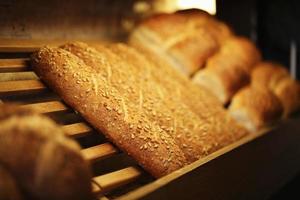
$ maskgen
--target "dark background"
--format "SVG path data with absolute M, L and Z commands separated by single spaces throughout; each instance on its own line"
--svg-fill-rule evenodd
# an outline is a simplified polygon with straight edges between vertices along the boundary
M 236 33 L 250 37 L 258 46 L 262 50 L 264 59 L 276 61 L 283 64 L 289 68 L 290 62 L 290 49 L 291 41 L 295 41 L 298 49 L 297 58 L 297 78 L 300 79 L 300 69 L 299 62 L 300 56 L 299 52 L 300 36 L 300 1 L 294 0 L 245 0 L 241 1 L 237 0 L 217 0 L 217 16 L 221 19 L 230 24 L 236 32 Z
M 292 40 L 296 43 L 298 49 L 297 56 L 297 79 L 300 80 L 300 68 L 299 64 L 300 58 L 300 51 L 299 47 L 300 41 L 300 1 L 294 0 L 245 0 L 241 1 L 237 0 L 217 0 L 217 16 L 231 25 L 237 34 L 248 36 L 256 43 L 262 52 L 264 59 L 273 60 L 283 64 L 288 68 L 290 64 L 290 44 Z M 270 198 L 270 200 L 300 199 L 300 174 L 292 180 Z

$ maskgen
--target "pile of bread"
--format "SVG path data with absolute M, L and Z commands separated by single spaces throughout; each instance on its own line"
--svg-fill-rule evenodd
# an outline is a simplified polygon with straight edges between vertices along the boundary
M 196 10 L 190 10 L 169 14 L 155 15 L 143 21 L 132 33 L 129 40 L 130 45 L 122 44 L 89 45 L 79 42 L 50 47 L 44 47 L 32 55 L 31 63 L 36 74 L 70 106 L 79 113 L 97 130 L 102 133 L 121 149 L 130 155 L 146 170 L 156 177 L 161 177 L 220 149 L 240 139 L 252 131 L 256 131 L 277 121 L 283 116 L 287 116 L 299 108 L 300 100 L 299 84 L 289 76 L 287 70 L 280 65 L 269 62 L 261 62 L 261 54 L 249 40 L 234 35 L 228 26 L 204 12 Z M 19 110 L 12 107 L 1 107 L 0 118 L 0 185 L 15 194 L 16 199 L 24 199 L 20 193 L 39 199 L 88 199 L 90 195 L 90 172 L 78 152 L 79 147 L 73 142 L 64 137 L 62 131 L 52 121 L 29 111 Z M 32 142 L 29 151 L 25 140 Z M 230 102 L 229 109 L 223 107 Z
M 212 92 L 218 99 L 223 104 L 227 106 L 230 113 L 234 118 L 251 132 L 255 132 L 267 126 L 269 126 L 288 116 L 299 109 L 300 105 L 300 87 L 298 82 L 290 77 L 287 69 L 279 64 L 262 60 L 261 54 L 254 44 L 246 38 L 235 35 L 228 26 L 210 15 L 204 12 L 197 10 L 186 10 L 170 14 L 160 14 L 147 19 L 140 24 L 131 35 L 129 42 L 134 46 L 144 51 L 153 53 L 166 63 L 171 66 L 177 69 L 184 74 L 192 78 L 194 83 L 206 88 Z
M 129 39 L 129 45 L 123 44 L 88 45 L 80 42 L 66 44 L 54 47 L 45 47 L 41 49 L 32 56 L 32 66 L 38 76 L 70 106 L 77 111 L 97 130 L 102 133 L 121 149 L 129 154 L 142 166 L 155 177 L 160 177 L 208 155 L 248 134 L 249 131 L 256 131 L 280 119 L 284 109 L 285 117 L 299 107 L 299 84 L 290 78 L 287 71 L 283 67 L 267 62 L 261 62 L 261 55 L 253 43 L 245 38 L 234 36 L 229 27 L 208 14 L 198 10 L 188 10 L 170 14 L 162 14 L 153 16 L 143 21 L 132 33 Z M 223 105 L 231 101 L 228 111 Z M 192 81 L 189 76 L 194 76 Z

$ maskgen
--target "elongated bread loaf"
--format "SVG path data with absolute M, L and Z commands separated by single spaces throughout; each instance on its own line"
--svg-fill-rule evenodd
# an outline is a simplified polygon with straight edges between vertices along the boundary
M 254 69 L 251 74 L 251 84 L 260 87 L 266 87 L 272 90 L 274 90 L 279 82 L 283 79 L 289 77 L 289 74 L 287 69 L 283 66 L 279 64 L 271 62 L 266 61 L 262 62 L 261 62 L 256 65 L 255 65 Z
M 290 77 L 287 69 L 283 66 L 277 63 L 265 61 L 260 63 L 256 65 L 254 70 L 252 71 L 251 78 L 251 84 L 258 87 L 264 87 L 268 88 L 274 92 L 280 100 L 284 108 L 284 117 L 286 117 L 300 108 L 300 96 L 299 83 Z
M 214 67 L 210 67 L 200 71 L 195 74 L 193 78 L 194 83 L 195 83 L 210 90 L 219 100 L 223 104 L 228 103 L 234 94 L 241 88 L 245 86 L 250 82 L 248 73 L 244 70 L 236 65 L 229 66 L 215 65 Z
M 152 16 L 144 21 L 134 30 L 129 39 L 129 43 L 134 46 L 142 46 L 148 49 L 158 55 L 172 66 L 187 75 L 191 75 L 196 71 L 204 66 L 205 60 L 216 52 L 221 42 L 231 35 L 230 29 L 224 24 L 218 21 L 208 14 L 197 10 L 188 10 L 169 14 L 163 14 Z
M 154 122 L 149 120 L 144 111 L 145 107 L 150 108 L 152 102 L 158 101 L 154 99 L 149 102 L 144 102 L 143 97 L 145 95 L 143 90 L 137 91 L 133 90 L 132 85 L 127 85 L 126 89 L 128 94 L 137 93 L 138 100 L 126 96 L 120 91 L 126 83 L 131 77 L 126 68 L 118 67 L 118 61 L 110 58 L 112 54 L 108 51 L 104 51 L 100 60 L 102 69 L 96 69 L 85 64 L 84 61 L 68 51 L 58 48 L 42 48 L 35 56 L 34 54 L 33 65 L 35 70 L 40 77 L 63 98 L 65 102 L 81 113 L 82 116 L 88 121 L 98 130 L 104 133 L 113 142 L 133 157 L 147 170 L 156 177 L 159 177 L 169 173 L 183 166 L 187 163 L 186 159 L 183 153 L 170 136 Z M 89 56 L 89 51 L 93 48 L 87 48 L 87 56 Z
M 260 52 L 254 43 L 248 39 L 244 37 L 238 36 L 233 36 L 229 38 L 228 38 L 221 47 L 219 52 L 217 53 L 219 54 L 209 59 L 206 66 L 207 68 L 224 63 L 225 63 L 222 59 L 228 60 L 228 62 L 240 67 L 241 68 L 243 68 L 246 72 L 251 73 L 251 72 L 254 68 L 257 63 L 261 61 L 262 57 Z M 215 57 L 216 57 L 217 62 L 214 61 Z M 222 54 L 222 58 L 218 57 Z M 221 63 L 218 62 L 221 60 Z
M 203 145 L 197 143 L 197 132 L 200 132 L 200 121 L 184 104 L 180 104 L 175 96 L 171 100 L 166 90 L 153 80 L 150 73 L 146 70 L 138 65 L 135 65 L 134 60 L 127 61 L 129 60 L 118 55 L 126 56 L 129 49 L 125 48 L 121 45 L 113 45 L 111 49 L 98 47 L 98 51 L 82 43 L 78 43 L 76 44 L 68 44 L 62 47 L 80 58 L 89 66 L 93 68 L 99 74 L 105 75 L 108 67 L 111 69 L 110 78 L 110 82 L 123 96 L 125 105 L 132 103 L 132 109 L 138 111 L 137 114 L 144 113 L 150 121 L 155 123 L 172 138 L 184 153 L 189 163 L 196 160 L 201 156 L 205 155 L 206 151 L 202 153 Z M 150 143 L 143 144 L 142 149 L 151 148 L 152 144 Z M 107 65 L 103 65 L 100 59 L 108 59 Z M 119 84 L 117 83 L 123 79 L 124 84 Z M 128 87 L 131 87 L 132 92 L 128 92 Z M 115 69 L 114 65 L 118 65 L 118 69 Z M 122 73 L 125 69 L 127 73 Z M 129 79 L 129 74 L 133 75 Z
M 287 77 L 285 78 L 280 80 L 276 85 L 274 92 L 280 100 L 284 108 L 284 117 L 287 117 L 294 112 L 299 110 L 300 108 L 300 84 L 298 81 L 294 80 L 289 77 Z
M 37 114 L 30 110 L 20 108 L 11 105 L 1 104 L 0 109 L 0 162 L 3 167 L 8 170 L 13 177 L 18 187 L 24 196 L 24 199 L 42 199 L 49 200 L 55 199 L 59 200 L 82 199 L 93 199 L 91 189 L 91 175 L 87 164 L 80 153 L 80 147 L 73 141 L 67 138 L 59 127 L 51 120 L 43 116 Z
M 272 91 L 267 88 L 249 86 L 240 90 L 233 98 L 231 103 L 229 107 L 229 111 L 232 116 L 241 124 L 245 127 L 251 132 L 256 132 L 261 129 L 265 127 L 269 126 L 279 121 L 281 117 L 283 112 L 283 108 L 280 101 Z
M 129 79 L 125 77 L 126 81 L 126 85 L 118 86 L 118 89 L 124 96 L 128 96 L 132 101 L 137 100 L 136 105 L 140 104 L 139 100 L 140 98 L 138 93 L 128 93 L 125 88 L 129 86 L 135 91 L 145 91 L 143 97 L 143 104 L 147 107 L 147 102 L 154 98 L 158 100 L 152 103 L 150 110 L 145 109 L 144 112 L 146 113 L 150 120 L 155 122 L 172 137 L 180 148 L 181 148 L 189 162 L 194 161 L 233 141 L 227 134 L 218 135 L 213 131 L 214 127 L 208 123 L 205 119 L 201 118 L 191 111 L 188 106 L 182 103 L 180 97 L 177 95 L 170 95 L 167 89 L 154 78 L 154 73 L 157 74 L 152 65 L 144 58 L 133 49 L 122 44 L 111 45 L 109 49 L 116 55 L 110 55 L 111 60 L 117 61 L 119 68 L 127 68 L 127 73 L 136 75 L 138 76 L 133 76 Z M 107 48 L 97 49 L 101 52 L 98 52 L 89 48 L 89 53 L 85 50 L 89 47 L 81 43 L 70 44 L 63 47 L 79 57 L 88 65 L 99 70 L 100 73 L 105 71 L 101 63 L 99 62 L 103 56 L 104 52 L 108 52 Z M 117 72 L 111 74 L 111 80 L 120 80 L 120 76 L 119 76 Z M 223 138 L 223 142 L 217 142 L 222 138 L 227 137 L 227 140 Z M 119 58 L 115 56 L 119 54 Z M 206 132 L 202 130 L 206 128 Z M 202 137 L 204 133 L 206 136 Z
M 160 177 L 210 153 L 236 140 L 245 135 L 246 131 L 235 124 L 226 115 L 220 104 L 208 93 L 208 97 L 215 100 L 211 104 L 203 98 L 204 103 L 201 107 L 205 114 L 201 116 L 190 110 L 189 106 L 182 102 L 182 97 L 169 90 L 170 86 L 164 86 L 168 81 L 162 82 L 158 79 L 163 79 L 156 67 L 137 51 L 123 44 L 111 45 L 107 47 L 103 46 L 97 46 L 97 50 L 81 43 L 63 45 L 62 48 L 44 48 L 36 55 L 33 64 L 36 72 L 70 105 L 77 110 L 97 129 L 101 131 L 117 145 L 136 159 L 142 166 L 156 177 Z M 221 121 L 216 124 L 212 123 L 213 114 L 220 113 Z M 229 129 L 224 128 L 227 124 L 233 125 Z M 203 90 L 200 94 L 204 95 Z
M 226 41 L 221 47 L 220 51 L 213 56 L 209 58 L 206 64 L 206 68 L 196 73 L 193 78 L 194 82 L 208 89 L 224 104 L 230 101 L 231 97 L 241 88 L 248 84 L 250 79 L 250 73 L 253 67 L 261 58 L 259 51 L 256 49 L 255 45 L 251 43 L 248 39 L 241 37 L 232 37 Z

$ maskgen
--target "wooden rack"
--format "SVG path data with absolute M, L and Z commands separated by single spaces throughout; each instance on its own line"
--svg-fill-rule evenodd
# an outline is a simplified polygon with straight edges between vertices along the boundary
M 260 133 L 250 135 L 212 154 L 160 179 L 155 180 L 145 172 L 131 159 L 125 155 L 98 133 L 75 112 L 65 104 L 42 83 L 30 68 L 29 59 L 29 54 L 44 44 L 48 44 L 48 41 L 31 42 L 27 41 L 3 41 L 0 45 L 0 99 L 4 102 L 17 102 L 26 107 L 34 108 L 39 112 L 49 116 L 61 124 L 67 135 L 76 140 L 83 146 L 82 154 L 91 164 L 95 174 L 92 181 L 93 191 L 102 199 L 116 198 L 121 199 L 194 199 L 198 196 L 204 199 L 257 199 L 266 198 L 299 172 L 300 166 L 300 121 L 299 117 L 288 120 L 272 131 L 266 130 Z
M 27 53 L 36 50 L 41 44 L 37 42 L 33 44 L 22 42 L 18 45 L 10 45 L 9 43 L 5 45 L 0 45 L 0 52 L 4 55 L 10 53 L 24 53 L 24 58 L 14 58 L 8 59 L 6 58 L 0 59 L 0 98 L 4 102 L 17 102 L 23 107 L 32 108 L 40 113 L 48 115 L 61 124 L 66 134 L 71 137 L 78 140 L 79 142 L 89 137 L 91 141 L 96 134 L 91 126 L 81 119 L 73 123 L 64 123 L 60 116 L 69 114 L 77 115 L 66 105 L 42 83 L 30 68 L 29 59 Z M 137 166 L 133 165 L 93 177 L 93 191 L 103 198 L 103 194 L 132 182 L 141 177 L 144 172 Z M 103 140 L 96 144 L 89 145 L 81 151 L 83 155 L 92 165 L 103 160 L 108 159 L 120 153 L 118 149 L 106 140 Z

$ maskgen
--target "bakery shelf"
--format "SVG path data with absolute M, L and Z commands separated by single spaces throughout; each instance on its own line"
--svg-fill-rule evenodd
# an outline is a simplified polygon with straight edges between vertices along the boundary
M 94 192 L 99 194 L 99 199 L 111 198 L 124 199 L 193 199 L 197 196 L 202 199 L 266 199 L 286 183 L 300 171 L 300 119 L 299 115 L 285 121 L 276 127 L 262 132 L 250 135 L 210 155 L 168 175 L 156 180 L 141 169 L 137 165 L 129 156 L 125 155 L 105 139 L 100 137 L 86 122 L 41 83 L 38 79 L 34 78 L 24 81 L 19 75 L 17 79 L 12 78 L 14 73 L 31 72 L 27 54 L 22 58 L 5 58 L 7 48 L 10 53 L 29 53 L 39 47 L 28 49 L 19 45 L 15 45 L 10 41 L 9 49 L 4 45 L 0 48 L 1 52 L 0 67 L 0 98 L 5 102 L 18 102 L 26 107 L 34 107 L 40 112 L 50 116 L 61 124 L 68 135 L 82 144 L 83 148 L 82 152 L 85 158 L 90 161 L 94 172 L 93 184 Z M 8 72 L 11 79 L 3 78 Z M 30 46 L 30 42 L 25 43 Z

